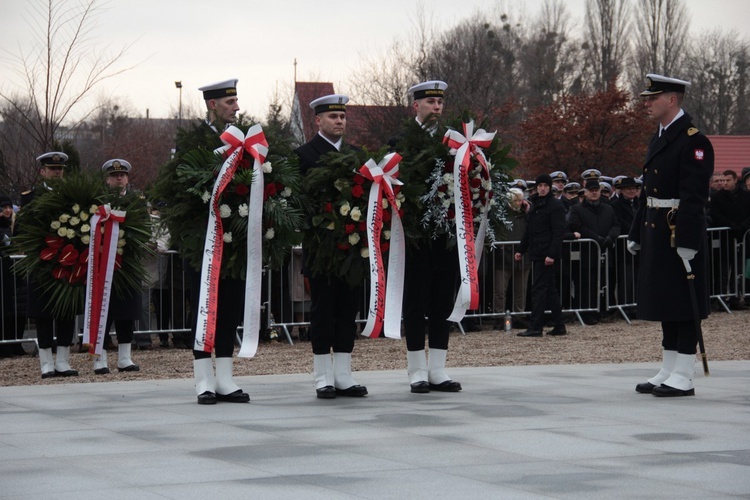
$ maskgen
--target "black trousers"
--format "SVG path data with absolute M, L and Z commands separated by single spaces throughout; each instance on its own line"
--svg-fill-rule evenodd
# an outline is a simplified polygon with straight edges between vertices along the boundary
M 106 325 L 105 335 L 109 335 L 113 322 L 115 326 L 118 344 L 128 344 L 132 342 L 135 328 L 135 321 L 130 319 L 122 319 L 114 320 L 109 318 Z
M 663 334 L 662 347 L 666 350 L 676 351 L 681 354 L 696 354 L 697 350 L 696 346 L 698 341 L 696 325 L 694 320 L 686 320 L 684 321 L 662 322 L 662 328 Z
M 446 249 L 444 238 L 433 241 L 433 247 L 407 248 L 405 263 L 403 317 L 407 349 L 411 351 L 425 350 L 425 334 L 428 334 L 429 348 L 448 349 L 450 324 L 447 319 L 452 311 L 455 300 L 459 274 L 458 257 L 456 248 Z
M 57 342 L 57 346 L 64 347 L 71 346 L 74 333 L 75 319 L 66 320 L 56 319 L 49 317 L 41 317 L 33 318 L 36 324 L 38 345 L 40 349 L 52 348 L 54 343 L 53 340 L 56 334 Z
M 351 353 L 353 351 L 356 332 L 356 317 L 363 299 L 363 292 L 361 287 L 352 288 L 342 280 L 336 277 L 316 276 L 309 279 L 311 301 L 310 318 L 310 334 L 313 353 L 318 355 L 333 352 Z
M 219 282 L 219 287 L 217 301 L 217 315 L 214 350 L 216 357 L 233 357 L 235 341 L 238 326 L 242 321 L 244 313 L 245 280 L 222 278 Z M 197 315 L 200 290 L 200 272 L 191 269 L 191 330 L 192 336 L 189 343 L 194 344 L 197 324 Z M 201 351 L 193 350 L 194 359 L 210 358 L 212 353 Z
M 556 265 L 545 265 L 544 261 L 536 260 L 532 262 L 532 272 L 533 276 L 532 289 L 532 301 L 530 329 L 536 331 L 542 331 L 544 324 L 544 313 L 547 308 L 551 311 L 553 321 L 556 327 L 564 324 L 564 320 L 559 295 L 556 284 L 555 277 L 555 269 Z

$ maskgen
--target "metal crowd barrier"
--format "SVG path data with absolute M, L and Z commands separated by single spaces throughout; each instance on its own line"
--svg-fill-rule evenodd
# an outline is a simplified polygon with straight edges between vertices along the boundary
M 484 254 L 481 267 L 487 271 L 483 273 L 484 278 L 482 308 L 478 311 L 471 311 L 466 318 L 482 318 L 493 319 L 497 327 L 503 324 L 507 315 L 511 318 L 527 316 L 531 313 L 531 286 L 534 280 L 533 268 L 527 254 L 517 263 L 513 258 L 520 241 L 494 242 L 491 250 Z M 563 241 L 562 258 L 555 265 L 555 272 L 562 309 L 565 314 L 575 314 L 578 320 L 583 324 L 582 314 L 599 312 L 601 305 L 602 274 L 601 270 L 605 262 L 602 251 L 596 241 L 589 239 Z
M 635 307 L 637 300 L 638 255 L 634 256 L 626 250 L 626 236 L 620 236 L 612 249 L 603 251 L 593 239 L 564 240 L 562 260 L 555 267 L 563 313 L 575 315 L 579 322 L 584 323 L 583 315 L 600 311 L 617 312 L 630 324 L 628 312 Z M 481 301 L 479 309 L 467 312 L 466 319 L 501 327 L 508 315 L 511 319 L 530 315 L 530 289 L 533 278 L 532 265 L 526 256 L 518 263 L 513 258 L 520 241 L 495 242 L 485 251 L 480 266 Z M 173 250 L 157 256 L 151 268 L 151 286 L 144 288 L 143 317 L 137 325 L 136 335 L 190 333 L 190 284 L 179 254 Z M 309 327 L 310 299 L 302 272 L 302 250 L 296 246 L 287 267 L 277 271 L 265 270 L 262 310 L 264 328 L 273 335 L 283 335 L 291 345 L 295 332 L 298 336 Z M 710 295 L 726 312 L 731 312 L 728 301 L 734 297 L 746 297 L 750 291 L 746 275 L 750 270 L 746 264 L 749 258 L 750 231 L 745 233 L 741 241 L 735 239 L 727 227 L 708 229 L 708 267 L 710 274 Z M 12 270 L 11 263 L 23 256 L 5 256 L 0 269 L 0 310 L 3 320 L 0 326 L 0 345 L 21 342 L 35 342 L 33 322 L 26 318 L 25 304 L 18 295 L 25 284 Z M 367 287 L 363 287 L 360 322 L 364 322 L 368 306 Z

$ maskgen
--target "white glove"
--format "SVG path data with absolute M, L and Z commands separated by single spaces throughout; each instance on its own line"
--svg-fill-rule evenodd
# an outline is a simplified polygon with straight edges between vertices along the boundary
M 638 243 L 634 241 L 628 240 L 627 243 L 627 248 L 629 252 L 633 255 L 636 255 L 639 250 L 641 249 L 641 245 Z
M 697 250 L 687 248 L 683 247 L 677 247 L 677 252 L 681 259 L 686 260 L 684 261 L 689 261 L 693 259 L 697 253 Z

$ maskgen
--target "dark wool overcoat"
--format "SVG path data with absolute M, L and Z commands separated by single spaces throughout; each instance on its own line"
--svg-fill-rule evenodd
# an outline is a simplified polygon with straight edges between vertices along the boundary
M 658 133 L 651 139 L 643 169 L 643 187 L 639 204 L 628 239 L 641 244 L 640 265 L 637 295 L 637 313 L 639 319 L 658 321 L 686 321 L 694 318 L 689 292 L 686 270 L 675 248 L 682 247 L 697 250 L 697 254 L 690 264 L 693 272 L 700 318 L 705 319 L 710 312 L 707 264 L 706 208 L 709 194 L 709 182 L 714 170 L 714 153 L 710 140 L 693 126 L 690 115 L 685 114 L 669 126 L 659 138 Z M 669 208 L 647 207 L 647 197 L 662 199 L 679 199 L 679 207 L 673 214 L 672 222 L 675 226 L 675 247 L 671 246 L 668 219 Z
M 527 253 L 532 261 L 542 261 L 549 257 L 557 261 L 560 259 L 563 239 L 566 227 L 565 210 L 562 202 L 554 197 L 551 193 L 544 197 L 536 195 L 531 198 L 532 205 L 528 215 L 528 225 L 520 244 L 519 253 Z

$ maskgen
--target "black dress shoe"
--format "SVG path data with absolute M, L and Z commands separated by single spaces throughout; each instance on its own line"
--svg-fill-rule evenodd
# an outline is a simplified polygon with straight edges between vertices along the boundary
M 336 388 L 334 393 L 338 396 L 351 397 L 362 397 L 367 396 L 368 392 L 366 387 L 361 385 L 354 385 L 346 389 L 342 389 Z
M 650 383 L 650 382 L 647 382 L 643 383 L 637 384 L 636 389 L 635 387 L 636 392 L 644 394 L 652 394 L 654 389 L 656 386 Z
M 565 325 L 559 325 L 557 326 L 556 326 L 551 330 L 546 333 L 548 335 L 559 336 L 568 334 Z
M 71 369 L 69 370 L 61 371 L 55 370 L 55 375 L 53 376 L 62 377 L 67 377 L 78 376 L 79 372 L 76 370 Z
M 211 405 L 216 404 L 217 400 L 215 392 L 206 391 L 201 394 L 197 396 L 197 403 L 201 405 Z
M 686 390 L 682 390 L 675 388 L 663 384 L 660 386 L 654 388 L 652 394 L 658 397 L 671 397 L 690 396 L 694 396 L 695 394 L 694 388 Z
M 517 336 L 524 337 L 539 337 L 543 336 L 543 335 L 542 331 L 539 331 L 530 329 L 523 332 L 517 334 Z
M 110 372 L 109 368 L 105 367 L 101 368 L 98 368 L 94 370 L 94 373 L 97 375 L 102 375 L 109 374 Z
M 227 395 L 223 395 L 217 392 L 215 396 L 217 401 L 237 403 L 245 403 L 250 401 L 249 395 L 240 389 L 239 389 Z
M 430 384 L 426 381 L 419 381 L 417 382 L 411 383 L 410 387 L 412 393 L 430 393 Z
M 121 372 L 135 372 L 140 371 L 140 370 L 139 366 L 135 364 L 132 364 L 128 366 L 123 368 L 118 367 L 118 371 Z
M 327 386 L 320 388 L 316 389 L 317 398 L 324 399 L 332 399 L 336 397 L 336 389 L 332 386 Z
M 50 372 L 45 372 L 41 374 L 41 378 L 43 379 L 56 377 L 57 376 L 57 372 L 56 371 L 52 371 Z
M 461 384 L 452 380 L 448 380 L 438 384 L 434 384 L 430 383 L 429 386 L 430 390 L 434 391 L 445 392 L 458 392 L 462 390 Z

